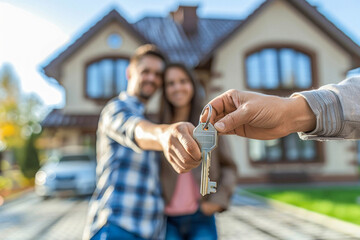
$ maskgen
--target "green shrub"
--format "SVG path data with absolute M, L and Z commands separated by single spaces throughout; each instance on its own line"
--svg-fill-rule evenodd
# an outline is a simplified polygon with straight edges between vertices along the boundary
M 19 148 L 15 151 L 15 155 L 16 157 L 22 173 L 23 173 L 25 177 L 30 178 L 34 178 L 37 171 L 39 170 L 40 166 L 39 160 L 38 151 L 35 146 L 35 142 L 39 134 L 32 134 L 26 141 L 26 142 L 23 147 Z

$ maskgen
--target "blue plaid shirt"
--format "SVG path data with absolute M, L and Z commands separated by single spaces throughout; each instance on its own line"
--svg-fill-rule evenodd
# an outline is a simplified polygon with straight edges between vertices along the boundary
M 107 104 L 101 113 L 97 135 L 97 186 L 90 204 L 88 223 L 85 229 L 84 235 L 84 239 L 89 239 L 103 226 L 108 222 L 116 225 L 130 232 L 147 239 L 163 239 L 165 234 L 164 204 L 161 194 L 159 174 L 160 160 L 158 153 L 153 151 L 142 151 L 136 144 L 134 140 L 134 130 L 136 125 L 139 121 L 144 119 L 144 106 L 136 97 L 130 96 L 125 93 L 121 93 L 118 98 L 114 99 Z

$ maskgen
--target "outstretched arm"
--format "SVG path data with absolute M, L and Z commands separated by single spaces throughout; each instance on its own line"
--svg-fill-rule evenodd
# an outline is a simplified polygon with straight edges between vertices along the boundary
M 190 123 L 178 123 L 170 125 L 160 124 L 154 124 L 144 119 L 144 118 L 141 112 L 136 112 L 125 103 L 120 101 L 111 101 L 104 109 L 101 115 L 99 126 L 100 131 L 105 133 L 110 138 L 124 146 L 132 149 L 137 152 L 141 152 L 143 150 L 148 150 L 163 151 L 168 161 L 178 173 L 186 172 L 199 165 L 200 163 L 201 154 L 197 144 L 192 137 L 192 133 L 194 126 Z
M 211 119 L 218 131 L 223 134 L 234 134 L 250 138 L 261 139 L 273 139 L 285 136 L 297 131 L 302 139 L 326 140 L 337 139 L 360 139 L 360 77 L 353 77 L 343 81 L 338 84 L 332 84 L 326 85 L 316 90 L 306 91 L 293 94 L 290 98 L 283 98 L 251 92 L 232 90 L 228 91 L 209 102 L 215 111 Z
M 290 98 L 285 98 L 261 94 L 253 92 L 240 91 L 236 90 L 230 90 L 210 101 L 214 111 L 210 121 L 215 123 L 215 128 L 222 134 L 234 134 L 245 137 L 264 140 L 269 139 L 274 139 L 282 137 L 294 132 L 305 132 L 313 130 L 315 127 L 316 119 L 314 114 L 304 98 L 301 96 L 297 96 Z M 203 120 L 206 118 L 203 115 Z

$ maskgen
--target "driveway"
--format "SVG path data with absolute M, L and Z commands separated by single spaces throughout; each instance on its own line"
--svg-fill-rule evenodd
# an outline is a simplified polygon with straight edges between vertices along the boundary
M 219 238 L 225 240 L 337 240 L 355 240 L 360 238 L 346 232 L 333 229 L 310 218 L 306 219 L 286 210 L 276 207 L 270 205 L 265 202 L 249 196 L 240 193 L 233 196 L 233 204 L 229 210 L 216 216 L 218 226 Z M 23 197 L 0 207 L 0 240 L 80 240 L 85 222 L 89 198 L 54 198 L 45 201 L 39 198 L 35 194 L 31 193 Z

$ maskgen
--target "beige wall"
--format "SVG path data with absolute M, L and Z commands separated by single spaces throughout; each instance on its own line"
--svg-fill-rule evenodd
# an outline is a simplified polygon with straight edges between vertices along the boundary
M 344 78 L 346 71 L 351 67 L 351 59 L 349 55 L 326 35 L 317 28 L 307 19 L 284 1 L 278 0 L 266 8 L 240 31 L 218 49 L 214 57 L 213 71 L 221 77 L 211 80 L 211 87 L 215 89 L 221 87 L 221 91 L 213 92 L 209 97 L 211 98 L 228 89 L 245 89 L 244 68 L 244 61 L 246 52 L 259 46 L 266 44 L 296 44 L 312 51 L 316 54 L 316 61 L 317 69 L 320 85 L 338 82 Z M 317 174 L 332 175 L 356 174 L 356 169 L 350 165 L 350 161 L 354 160 L 354 153 L 348 152 L 348 147 L 349 143 L 343 142 L 328 142 L 325 147 L 326 163 L 325 165 L 314 167 L 309 170 Z M 241 177 L 255 177 L 267 171 L 265 168 L 254 168 L 249 164 L 246 147 L 246 140 L 239 138 L 233 138 L 231 142 L 231 146 L 238 165 Z M 300 166 L 295 166 L 292 168 L 297 168 Z
M 66 91 L 66 104 L 63 110 L 65 113 L 80 114 L 99 113 L 103 107 L 90 100 L 85 98 L 84 93 L 85 86 L 84 84 L 85 64 L 93 59 L 107 55 L 114 55 L 131 56 L 134 51 L 140 44 L 140 42 L 130 36 L 123 27 L 116 23 L 111 23 L 97 34 L 85 44 L 70 58 L 65 62 L 62 69 L 62 77 L 61 81 Z M 107 44 L 107 37 L 113 33 L 118 33 L 122 38 L 122 44 L 119 49 L 112 49 Z

